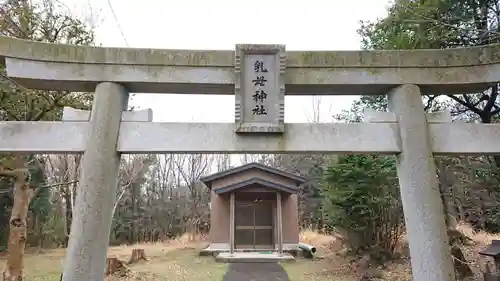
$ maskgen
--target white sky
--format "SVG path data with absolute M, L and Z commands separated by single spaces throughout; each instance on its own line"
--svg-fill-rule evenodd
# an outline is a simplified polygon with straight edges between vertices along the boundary
M 143 0 L 139 1 L 109 0 L 60 0 L 79 16 L 89 16 L 97 26 L 98 43 L 104 46 L 123 47 L 127 46 L 110 8 L 110 3 L 113 8 L 129 47 L 177 49 L 220 49 L 233 50 L 235 45 L 239 43 L 270 44 L 285 44 L 288 50 L 360 50 L 360 38 L 356 33 L 360 20 L 372 20 L 385 15 L 389 0 L 352 0 L 348 1 L 322 0 L 295 1 L 275 0 L 255 0 L 247 1 L 225 0 L 184 0 L 180 1 L 164 0 Z M 136 94 L 129 104 L 141 108 L 153 108 L 154 121 L 175 122 L 234 122 L 234 96 L 153 94 Z M 285 103 L 285 122 L 307 122 L 313 117 L 312 108 L 313 100 L 310 95 L 300 97 L 287 97 Z M 332 115 L 350 107 L 351 102 L 358 96 L 321 97 L 320 122 L 330 122 Z

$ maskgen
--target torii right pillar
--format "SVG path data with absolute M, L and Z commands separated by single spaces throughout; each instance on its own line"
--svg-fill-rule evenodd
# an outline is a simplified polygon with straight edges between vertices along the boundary
M 430 140 L 430 136 L 420 90 L 417 85 L 402 85 L 389 92 L 388 97 L 389 110 L 395 113 L 401 140 L 401 152 L 397 157 L 397 170 L 410 250 L 413 281 L 455 281 L 454 270 L 440 194 Z

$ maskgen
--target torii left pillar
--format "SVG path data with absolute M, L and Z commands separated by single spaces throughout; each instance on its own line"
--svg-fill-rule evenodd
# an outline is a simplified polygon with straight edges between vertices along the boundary
M 104 281 L 104 276 L 109 240 L 113 206 L 115 202 L 120 160 L 120 155 L 117 151 L 117 143 L 122 114 L 127 108 L 129 96 L 128 91 L 121 85 L 108 82 L 104 82 L 97 85 L 92 108 L 88 130 L 88 137 L 82 163 L 82 169 L 75 202 L 75 207 L 62 279 L 64 281 Z

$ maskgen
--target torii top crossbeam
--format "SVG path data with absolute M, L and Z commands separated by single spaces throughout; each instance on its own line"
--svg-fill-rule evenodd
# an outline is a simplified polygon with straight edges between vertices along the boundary
M 125 85 L 130 92 L 151 93 L 208 94 L 234 94 L 235 77 L 235 51 L 227 50 L 180 50 L 96 47 L 55 44 L 35 42 L 0 36 L 0 63 L 7 65 L 8 75 L 28 88 L 93 92 L 97 83 L 104 81 L 115 82 Z M 423 93 L 446 93 L 471 92 L 483 89 L 488 85 L 500 81 L 500 44 L 487 46 L 440 50 L 352 51 L 287 51 L 282 54 L 285 59 L 286 69 L 284 80 L 287 95 L 295 95 L 378 94 L 385 93 L 392 87 L 403 84 L 414 84 L 420 86 Z
M 124 153 L 209 153 L 213 152 L 236 153 L 370 153 L 397 154 L 402 151 L 397 130 L 397 119 L 394 113 L 385 113 L 367 123 L 351 124 L 284 124 L 284 95 L 384 94 L 401 85 L 417 85 L 421 93 L 456 93 L 483 90 L 500 80 L 500 45 L 441 50 L 377 51 L 285 51 L 284 45 L 236 45 L 235 51 L 166 50 L 158 49 L 112 48 L 41 43 L 0 36 L 0 62 L 6 66 L 8 76 L 27 88 L 94 92 L 100 82 L 111 82 L 124 86 L 128 92 L 201 94 L 236 94 L 235 123 L 152 123 L 150 113 L 146 118 L 136 115 L 122 116 L 117 151 Z M 90 120 L 85 113 L 75 119 L 65 113 L 66 122 L 0 122 L 0 152 L 77 153 L 85 151 L 88 122 L 71 122 Z M 500 154 L 498 143 L 500 132 L 497 125 L 450 123 L 451 120 L 427 116 L 430 144 L 434 154 Z M 268 94 L 254 94 L 253 76 L 257 61 L 265 61 L 269 84 L 265 90 Z M 237 133 L 257 133 L 243 137 Z

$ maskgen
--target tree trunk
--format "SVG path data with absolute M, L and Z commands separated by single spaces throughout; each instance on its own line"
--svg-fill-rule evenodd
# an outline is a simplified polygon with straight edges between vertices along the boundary
M 492 121 L 493 117 L 491 113 L 492 112 L 485 112 L 485 114 L 481 116 L 480 114 L 481 122 L 484 124 L 491 124 L 493 120 Z M 500 170 L 500 156 L 498 155 L 492 156 L 492 157 L 495 163 L 497 171 Z M 497 95 L 498 93 L 498 87 L 496 86 L 492 88 L 492 97 L 494 93 L 496 98 Z M 492 98 L 491 96 L 490 99 Z
M 455 226 L 450 222 L 451 209 L 449 204 L 450 188 L 453 184 L 452 180 L 448 177 L 448 172 L 446 169 L 446 164 L 440 159 L 436 159 L 437 172 L 438 176 L 438 183 L 440 194 L 441 199 L 443 207 L 445 221 L 447 229 L 454 229 Z
M 461 278 L 465 278 L 470 277 L 474 275 L 469 265 L 468 265 L 464 255 L 461 249 L 457 245 L 455 245 L 451 247 L 451 252 L 454 259 L 453 261 L 456 274 Z
M 31 201 L 35 192 L 30 187 L 26 180 L 26 172 L 18 171 L 11 171 L 15 174 L 14 193 L 14 201 L 9 224 L 8 254 L 5 269 L 3 273 L 3 281 L 22 281 L 23 275 L 23 258 L 27 235 L 27 223 L 26 223 L 30 201 Z
M 68 170 L 69 168 L 68 182 L 72 182 L 67 187 L 65 194 L 66 208 L 66 233 L 65 246 L 68 247 L 69 238 L 73 216 L 72 216 L 74 209 L 74 201 L 75 195 L 77 188 L 77 182 L 79 174 L 78 170 L 80 166 L 81 160 L 81 155 L 66 155 L 66 161 L 68 161 Z
M 139 223 L 138 225 L 139 220 L 139 216 L 138 201 L 140 194 L 140 184 L 133 182 L 131 183 L 132 193 L 132 211 L 131 232 L 131 240 L 132 244 L 139 243 Z
M 73 209 L 72 202 L 72 197 L 71 199 L 72 194 L 69 190 L 72 186 L 68 186 L 68 191 L 69 192 L 64 193 L 65 205 L 65 212 L 66 212 L 65 216 L 66 236 L 64 242 L 64 246 L 67 247 L 68 245 L 69 238 L 72 220 L 72 213 Z
M 474 275 L 459 245 L 465 245 L 469 243 L 470 239 L 462 233 L 457 230 L 448 229 L 448 235 L 450 240 L 451 252 L 453 259 L 454 268 L 457 276 L 460 278 L 464 278 L 469 277 Z

